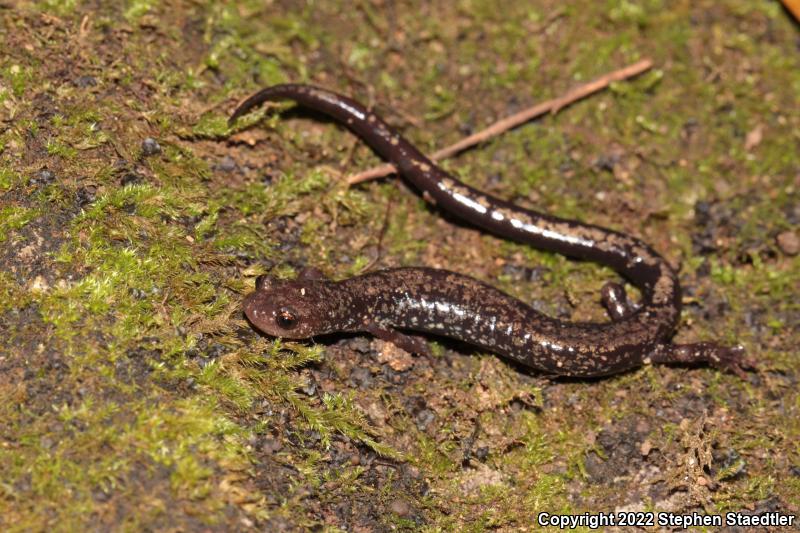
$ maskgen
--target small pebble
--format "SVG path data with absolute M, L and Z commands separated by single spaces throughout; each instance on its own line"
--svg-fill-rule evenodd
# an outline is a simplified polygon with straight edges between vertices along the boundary
M 223 344 L 215 343 L 209 347 L 206 351 L 207 356 L 215 359 L 221 357 L 225 353 L 227 349 Z
M 548 269 L 541 267 L 529 267 L 517 265 L 510 263 L 508 263 L 503 266 L 502 272 L 516 281 L 525 281 L 538 282 L 542 280 L 543 276 L 547 273 Z
M 365 354 L 371 352 L 371 344 L 369 339 L 365 336 L 359 336 L 354 338 L 349 341 L 350 347 L 357 352 Z
M 613 172 L 614 168 L 620 161 L 620 154 L 603 154 L 596 158 L 592 163 L 594 167 L 598 170 L 602 171 Z
M 51 171 L 45 168 L 34 174 L 34 175 L 30 181 L 31 185 L 45 185 L 49 184 L 55 180 L 55 174 Z
M 147 137 L 142 141 L 141 146 L 142 154 L 144 157 L 148 157 L 156 155 L 161 153 L 161 148 L 158 142 L 154 138 Z
M 97 80 L 93 76 L 85 75 L 74 79 L 73 82 L 77 87 L 82 88 L 92 87 L 97 85 Z
M 369 369 L 364 367 L 355 367 L 351 372 L 349 378 L 350 383 L 354 386 L 360 388 L 367 388 L 372 385 L 373 381 L 371 373 Z
M 409 353 L 393 344 L 378 340 L 375 342 L 382 346 L 377 350 L 378 354 L 378 360 L 382 363 L 386 363 L 394 372 L 405 372 L 414 366 L 415 360 Z
M 95 200 L 97 188 L 91 185 L 89 186 L 79 188 L 76 192 L 76 201 L 79 207 L 83 207 L 91 203 Z
M 139 183 L 143 181 L 143 177 L 135 172 L 126 172 L 120 179 L 120 185 L 125 186 L 129 184 L 135 184 Z
M 217 169 L 223 172 L 231 172 L 235 170 L 237 166 L 235 160 L 231 157 L 226 155 L 220 162 L 217 166 Z
M 308 396 L 313 396 L 316 392 L 316 384 L 312 382 L 308 382 L 306 385 L 300 388 L 301 391 Z
M 95 500 L 102 503 L 111 500 L 111 494 L 102 489 L 98 489 L 94 491 L 93 490 L 92 494 Z
M 648 456 L 653 447 L 651 442 L 647 439 L 646 439 L 641 443 L 640 448 L 640 452 L 642 456 Z
M 400 499 L 396 499 L 391 502 L 390 507 L 390 511 L 395 514 L 399 516 L 407 516 L 411 513 L 411 509 L 409 505 L 405 500 Z
M 263 440 L 260 447 L 264 453 L 272 454 L 278 452 L 282 449 L 282 444 L 279 440 L 272 438 L 267 437 Z
M 435 414 L 432 410 L 428 409 L 422 409 L 415 417 L 416 424 L 419 430 L 424 431 L 430 424 L 435 418 Z
M 777 244 L 783 253 L 789 256 L 794 256 L 800 253 L 800 239 L 797 233 L 790 231 L 786 231 L 779 234 L 776 238 Z
M 147 298 L 147 294 L 144 290 L 137 288 L 130 288 L 129 292 L 133 298 L 140 300 Z
M 416 467 L 411 465 L 406 464 L 404 468 L 406 475 L 413 479 L 419 479 L 421 478 L 421 474 L 420 470 Z

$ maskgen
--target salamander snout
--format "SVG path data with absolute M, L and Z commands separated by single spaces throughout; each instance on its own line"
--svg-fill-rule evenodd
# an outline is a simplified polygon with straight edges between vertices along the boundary
M 312 294 L 313 284 L 294 282 L 283 282 L 261 278 L 256 282 L 256 290 L 245 298 L 243 306 L 246 317 L 257 329 L 271 336 L 293 339 L 304 339 L 324 332 L 320 324 L 321 300 Z

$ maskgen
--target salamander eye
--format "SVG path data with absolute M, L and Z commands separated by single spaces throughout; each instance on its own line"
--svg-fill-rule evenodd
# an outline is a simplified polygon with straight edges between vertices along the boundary
M 276 313 L 275 318 L 277 325 L 281 328 L 285 330 L 290 330 L 297 326 L 298 321 L 298 317 L 296 313 L 293 309 L 286 307 L 281 307 Z

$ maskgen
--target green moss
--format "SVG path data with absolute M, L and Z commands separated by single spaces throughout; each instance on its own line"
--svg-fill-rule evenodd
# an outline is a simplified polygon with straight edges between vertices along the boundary
M 21 177 L 10 168 L 0 167 L 0 191 L 4 192 L 12 189 L 17 186 L 21 184 L 22 180 Z M 0 154 L 2 151 L 0 149 Z
M 327 446 L 332 432 L 338 432 L 353 440 L 362 442 L 383 456 L 403 460 L 403 456 L 391 447 L 381 443 L 375 439 L 375 433 L 369 426 L 364 416 L 355 405 L 353 396 L 345 397 L 339 394 L 327 394 L 323 396 L 324 414 L 314 424 L 309 419 L 309 424 L 315 429 L 321 432 L 323 441 Z
M 146 14 L 150 13 L 152 9 L 158 5 L 158 3 L 152 0 L 133 0 L 128 3 L 127 9 L 124 12 L 124 17 L 131 22 L 135 22 Z
M 11 233 L 24 227 L 37 218 L 42 215 L 38 209 L 18 206 L 7 206 L 0 209 L 0 243 L 5 241 L 10 237 Z
M 12 64 L 8 66 L 0 69 L 0 74 L 9 84 L 13 95 L 18 98 L 22 97 L 28 89 L 30 84 L 33 80 L 33 68 L 30 66 L 22 66 L 18 64 Z
M 325 447 L 329 446 L 331 437 L 338 432 L 356 441 L 362 442 L 382 455 L 396 458 L 399 454 L 391 448 L 379 442 L 351 398 L 336 394 L 326 394 L 319 406 L 297 392 L 305 383 L 291 371 L 321 360 L 320 348 L 311 349 L 297 345 L 284 346 L 277 340 L 270 345 L 259 343 L 249 349 L 242 348 L 227 355 L 223 363 L 207 365 L 199 375 L 200 382 L 214 390 L 240 410 L 247 411 L 254 399 L 266 397 L 275 401 L 284 402 L 300 414 L 307 428 L 318 433 Z
M 192 129 L 192 134 L 197 137 L 201 138 L 216 139 L 226 138 L 231 132 L 228 123 L 228 117 L 211 114 L 205 114 L 200 119 L 196 125 Z
M 21 308 L 28 304 L 30 298 L 16 282 L 10 273 L 6 272 L 0 272 L 0 313 L 16 308 Z
M 46 147 L 48 155 L 61 157 L 67 159 L 74 159 L 77 154 L 77 150 L 63 142 L 51 138 Z
M 19 524 L 39 528 L 51 513 L 58 512 L 61 518 L 60 527 L 73 527 L 83 522 L 85 513 L 94 507 L 94 498 L 101 493 L 122 497 L 141 497 L 142 487 L 121 485 L 121 481 L 133 471 L 155 477 L 167 472 L 172 489 L 189 503 L 204 498 L 219 487 L 211 485 L 211 469 L 200 461 L 214 461 L 232 467 L 244 468 L 247 463 L 247 453 L 242 446 L 241 433 L 234 425 L 219 416 L 213 403 L 199 399 L 180 400 L 170 405 L 155 405 L 147 400 L 132 401 L 124 406 L 86 397 L 82 402 L 72 406 L 56 406 L 55 412 L 41 419 L 26 429 L 18 447 L 0 450 L 4 466 L 4 478 L 12 498 L 19 496 L 11 486 L 27 478 L 40 503 Z M 56 421 L 71 429 L 65 434 L 57 435 L 43 430 Z M 148 513 L 157 502 L 143 504 L 142 513 Z M 21 506 L 27 507 L 34 502 L 20 501 Z M 72 505 L 64 507 L 59 504 L 69 500 Z M 213 507 L 203 512 L 218 510 Z
M 67 16 L 73 13 L 78 4 L 77 0 L 46 0 L 37 3 L 37 7 L 43 11 L 52 13 L 58 16 Z

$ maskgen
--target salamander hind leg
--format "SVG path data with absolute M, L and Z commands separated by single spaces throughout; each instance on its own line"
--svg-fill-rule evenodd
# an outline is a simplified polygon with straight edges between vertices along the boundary
M 389 342 L 407 352 L 424 356 L 431 357 L 432 354 L 426 342 L 420 338 L 404 334 L 390 327 L 386 327 L 373 323 L 366 324 L 365 330 L 376 337 L 386 342 Z
M 606 282 L 601 290 L 601 300 L 609 315 L 612 320 L 619 320 L 633 313 L 638 308 L 628 300 L 627 294 L 624 288 L 621 284 L 614 282 Z
M 705 364 L 734 373 L 742 379 L 746 379 L 745 369 L 755 370 L 757 366 L 753 360 L 747 357 L 744 349 L 741 345 L 733 346 L 725 346 L 712 342 L 701 342 L 690 344 L 668 344 L 658 345 L 649 359 L 654 363 L 679 364 Z

